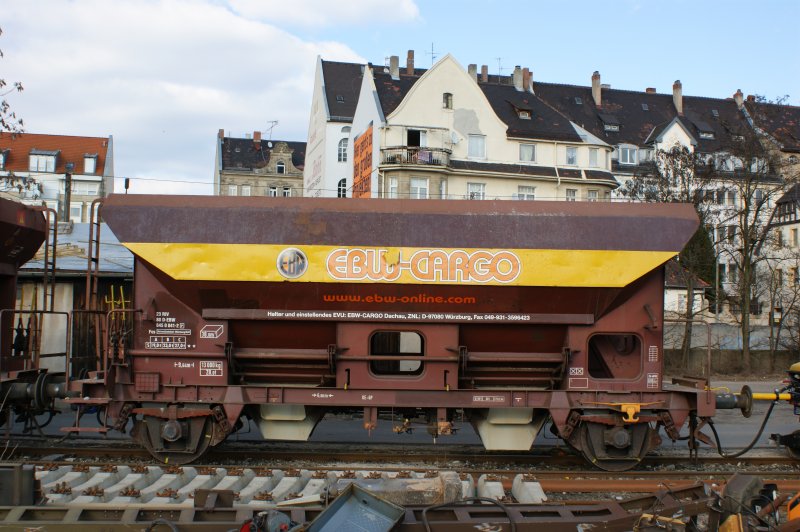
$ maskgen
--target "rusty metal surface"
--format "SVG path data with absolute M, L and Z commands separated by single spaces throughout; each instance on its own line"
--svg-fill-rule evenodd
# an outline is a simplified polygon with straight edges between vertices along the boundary
M 679 251 L 698 226 L 697 217 L 691 205 L 590 203 L 584 202 L 526 202 L 498 201 L 338 199 L 198 196 L 112 195 L 105 200 L 102 217 L 122 242 L 154 242 L 351 245 L 415 246 L 556 249 Z

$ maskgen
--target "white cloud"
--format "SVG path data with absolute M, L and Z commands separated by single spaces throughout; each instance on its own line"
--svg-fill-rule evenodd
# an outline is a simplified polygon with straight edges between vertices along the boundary
M 420 19 L 420 12 L 414 0 L 349 0 L 336 2 L 329 0 L 296 0 L 292 1 L 274 0 L 231 0 L 230 4 L 233 9 L 245 16 L 273 23 L 280 26 L 287 25 L 302 27 L 320 27 L 337 25 L 356 26 L 362 27 L 366 24 L 395 24 Z
M 48 1 L 8 3 L 4 8 L 0 46 L 6 56 L 0 62 L 3 79 L 22 82 L 26 91 L 8 98 L 14 110 L 24 119 L 27 132 L 95 136 L 114 135 L 115 175 L 134 178 L 131 192 L 211 191 L 208 185 L 194 187 L 174 181 L 212 182 L 216 133 L 221 127 L 235 135 L 266 128 L 267 121 L 278 120 L 281 124 L 272 132 L 275 139 L 302 140 L 306 138 L 316 56 L 345 61 L 364 61 L 343 43 L 306 41 L 274 25 L 249 19 L 219 4 L 193 0 L 114 0 L 79 0 L 71 2 Z M 143 179 L 164 179 L 163 184 Z

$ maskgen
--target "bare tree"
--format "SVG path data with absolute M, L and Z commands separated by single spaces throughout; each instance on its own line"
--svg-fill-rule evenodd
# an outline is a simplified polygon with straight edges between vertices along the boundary
M 15 114 L 5 97 L 14 92 L 21 92 L 23 89 L 21 82 L 13 82 L 9 85 L 7 81 L 2 77 L 0 77 L 0 132 L 7 131 L 13 133 L 19 133 L 23 131 L 23 120 Z M 0 59 L 4 54 L 0 48 Z M 2 28 L 0 28 L 0 35 L 2 35 Z
M 708 211 L 707 205 L 704 201 L 704 189 L 698 175 L 698 156 L 693 150 L 681 145 L 675 145 L 667 150 L 656 150 L 651 164 L 643 165 L 632 179 L 628 181 L 621 187 L 620 192 L 623 196 L 649 202 L 681 202 L 693 204 L 701 221 L 701 225 L 682 251 L 679 257 L 680 268 L 678 273 L 682 285 L 686 287 L 686 310 L 679 316 L 685 320 L 681 351 L 681 368 L 688 369 L 693 326 L 695 294 L 698 278 L 710 283 L 713 278 L 716 259 L 706 226 Z

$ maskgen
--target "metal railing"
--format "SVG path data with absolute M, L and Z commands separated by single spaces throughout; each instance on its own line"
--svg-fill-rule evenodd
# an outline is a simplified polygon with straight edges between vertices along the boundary
M 447 149 L 441 148 L 410 146 L 387 147 L 381 150 L 382 160 L 382 164 L 415 165 L 449 166 L 451 151 Z

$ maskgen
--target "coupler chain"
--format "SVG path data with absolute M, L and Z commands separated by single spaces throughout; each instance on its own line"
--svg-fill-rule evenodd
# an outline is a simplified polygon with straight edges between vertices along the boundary
M 660 423 L 663 425 L 666 434 L 671 440 L 675 441 L 680 438 L 679 430 L 675 425 L 673 420 L 669 412 L 663 411 L 658 414 Z
M 128 422 L 130 416 L 134 408 L 134 403 L 125 403 L 120 411 L 119 415 L 113 427 L 117 431 L 125 434 L 125 428 Z

